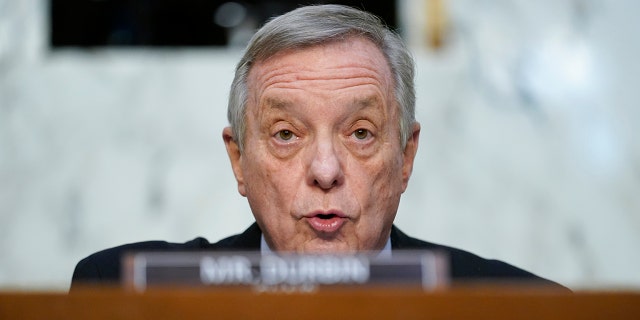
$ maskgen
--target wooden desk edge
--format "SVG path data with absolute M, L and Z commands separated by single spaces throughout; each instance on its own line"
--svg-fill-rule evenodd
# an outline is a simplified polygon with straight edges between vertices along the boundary
M 0 319 L 205 319 L 213 316 L 223 318 L 262 318 L 303 319 L 335 317 L 355 319 L 388 318 L 422 318 L 427 316 L 431 319 L 469 318 L 480 319 L 596 319 L 629 318 L 640 316 L 640 293 L 631 291 L 592 291 L 571 293 L 543 288 L 469 287 L 426 292 L 416 288 L 412 289 L 388 287 L 366 288 L 326 288 L 310 293 L 288 292 L 260 293 L 244 288 L 214 289 L 160 288 L 141 293 L 115 288 L 103 288 L 87 287 L 76 290 L 71 294 L 48 292 L 0 292 Z

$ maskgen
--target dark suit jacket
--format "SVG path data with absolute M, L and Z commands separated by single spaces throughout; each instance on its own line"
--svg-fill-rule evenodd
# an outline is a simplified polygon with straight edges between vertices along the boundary
M 251 251 L 260 250 L 261 237 L 262 233 L 256 222 L 241 234 L 235 235 L 221 240 L 215 243 L 209 243 L 205 238 L 199 238 L 183 243 L 170 243 L 163 241 L 152 241 L 129 244 L 108 249 L 95 253 L 81 260 L 74 269 L 71 288 L 77 287 L 78 285 L 99 283 L 103 284 L 114 283 L 120 280 L 121 274 L 121 259 L 124 253 L 131 251 L 181 251 L 198 250 L 221 251 Z M 450 276 L 454 283 L 473 281 L 489 281 L 493 283 L 511 281 L 526 282 L 557 287 L 561 287 L 560 285 L 498 260 L 488 260 L 465 251 L 416 239 L 408 236 L 393 225 L 391 233 L 391 240 L 392 250 L 436 250 L 446 253 L 450 259 Z

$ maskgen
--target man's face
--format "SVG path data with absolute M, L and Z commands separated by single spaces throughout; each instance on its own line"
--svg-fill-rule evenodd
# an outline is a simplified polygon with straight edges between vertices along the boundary
M 393 80 L 387 61 L 379 49 L 369 41 L 359 38 L 350 38 L 344 41 L 301 49 L 282 52 L 253 66 L 248 79 L 249 96 L 246 112 L 246 126 L 244 150 L 240 153 L 229 128 L 225 128 L 223 135 L 241 194 L 247 197 L 252 211 L 270 247 L 279 251 L 306 252 L 348 252 L 383 249 L 389 235 L 401 195 L 406 188 L 418 143 L 419 125 L 415 124 L 406 148 L 402 150 L 399 137 L 398 108 L 393 95 Z

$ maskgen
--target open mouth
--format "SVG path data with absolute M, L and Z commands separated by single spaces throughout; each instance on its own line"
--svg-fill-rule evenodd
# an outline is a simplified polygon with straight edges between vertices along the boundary
M 308 223 L 312 228 L 318 232 L 327 233 L 332 233 L 338 231 L 347 220 L 347 218 L 339 215 L 335 213 L 319 213 L 307 218 Z

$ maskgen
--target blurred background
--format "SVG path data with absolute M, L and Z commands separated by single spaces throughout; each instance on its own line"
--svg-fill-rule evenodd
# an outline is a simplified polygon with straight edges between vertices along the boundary
M 487 258 L 498 258 L 575 289 L 640 289 L 640 144 L 639 123 L 640 43 L 640 2 L 632 0 L 401 0 L 384 2 L 342 1 L 376 13 L 408 41 L 417 63 L 417 117 L 422 125 L 421 143 L 411 181 L 401 203 L 395 224 L 412 236 L 468 250 Z M 180 243 L 201 235 L 213 242 L 244 230 L 253 220 L 247 202 L 237 192 L 220 134 L 226 122 L 226 104 L 233 70 L 249 37 L 267 18 L 297 6 L 300 1 L 40 0 L 0 0 L 0 290 L 67 290 L 75 263 L 90 253 L 127 242 L 161 239 Z

